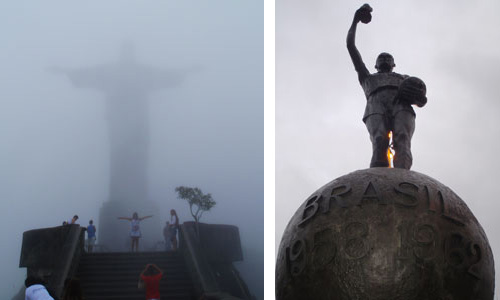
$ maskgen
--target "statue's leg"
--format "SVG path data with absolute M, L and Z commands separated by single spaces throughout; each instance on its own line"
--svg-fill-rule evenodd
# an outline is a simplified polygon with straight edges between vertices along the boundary
M 412 164 L 411 141 L 415 128 L 415 116 L 411 112 L 405 111 L 399 111 L 394 117 L 393 141 L 395 153 L 394 160 L 394 168 L 401 168 L 409 170 Z
M 376 167 L 388 167 L 389 165 L 387 154 L 387 150 L 389 146 L 388 127 L 387 120 L 385 116 L 381 114 L 374 114 L 367 117 L 365 121 L 366 126 L 370 135 L 370 139 L 372 143 L 372 151 L 373 149 L 372 159 L 370 165 L 371 168 Z

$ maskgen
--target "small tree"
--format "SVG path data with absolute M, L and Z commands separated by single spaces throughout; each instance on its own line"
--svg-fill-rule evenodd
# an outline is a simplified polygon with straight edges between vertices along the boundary
M 211 193 L 205 194 L 199 188 L 195 187 L 194 188 L 188 187 L 180 186 L 175 188 L 175 190 L 178 194 L 178 198 L 183 199 L 188 201 L 190 207 L 190 211 L 196 223 L 198 223 L 202 216 L 204 212 L 209 211 L 212 207 L 216 205 L 216 203 L 212 198 Z

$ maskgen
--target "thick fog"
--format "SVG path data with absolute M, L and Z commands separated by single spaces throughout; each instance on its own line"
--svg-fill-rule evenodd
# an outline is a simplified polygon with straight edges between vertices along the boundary
M 500 108 L 498 84 L 500 65 L 500 20 L 498 16 L 500 2 L 491 0 L 473 1 L 389 1 L 374 0 L 369 3 L 373 8 L 371 23 L 357 25 L 356 44 L 368 69 L 374 74 L 376 56 L 382 52 L 392 53 L 395 60 L 395 72 L 419 77 L 426 83 L 428 102 L 424 108 L 416 108 L 416 127 L 412 142 L 413 162 L 412 170 L 431 176 L 454 190 L 466 203 L 482 225 L 489 239 L 496 261 L 496 270 L 500 268 L 499 206 L 496 186 L 499 178 L 500 158 Z M 287 223 L 298 208 L 312 193 L 329 181 L 356 170 L 368 168 L 371 156 L 371 145 L 368 133 L 361 119 L 366 105 L 366 100 L 346 47 L 346 37 L 355 12 L 365 2 L 353 1 L 321 1 L 278 0 L 276 6 L 276 251 Z M 498 296 L 499 279 L 497 275 L 496 283 Z
M 134 152 L 137 145 L 147 140 L 147 167 L 132 166 L 138 172 L 147 172 L 146 195 L 160 207 L 155 217 L 165 223 L 170 209 L 176 209 L 181 222 L 192 220 L 187 203 L 177 198 L 174 190 L 178 185 L 195 186 L 212 195 L 218 205 L 203 215 L 202 222 L 239 225 L 245 261 L 237 263 L 252 292 L 261 300 L 263 291 L 263 1 L 182 1 L 41 1 L 37 2 L 19 1 L 4 2 L 0 6 L 0 104 L 0 178 L 1 208 L 4 213 L 0 233 L 3 238 L 1 264 L 0 297 L 6 299 L 12 297 L 23 284 L 26 270 L 18 267 L 23 232 L 31 229 L 56 226 L 78 213 L 81 226 L 94 219 L 99 242 L 99 210 L 115 187 L 117 193 L 128 187 L 113 186 L 110 181 L 114 165 L 128 158 L 112 156 L 112 135 L 128 134 L 142 127 L 124 148 Z M 119 104 L 120 98 L 143 99 L 144 107 L 132 102 L 125 108 Z M 113 111 L 121 109 L 130 116 L 116 120 Z M 107 79 L 116 77 L 121 76 L 131 76 L 118 82 Z M 158 241 L 162 240 L 161 227 L 158 232 Z M 139 198 L 136 210 L 141 214 Z M 122 175 L 130 170 L 116 171 Z M 134 119 L 138 114 L 145 117 Z

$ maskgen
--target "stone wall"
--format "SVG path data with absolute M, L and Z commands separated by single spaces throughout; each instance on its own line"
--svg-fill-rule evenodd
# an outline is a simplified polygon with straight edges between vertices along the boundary
M 61 294 L 64 284 L 65 279 L 72 276 L 76 270 L 80 256 L 83 250 L 85 229 L 77 225 L 68 225 L 49 228 L 37 229 L 24 232 L 19 267 L 27 267 L 27 276 L 36 276 L 41 278 L 46 282 L 48 287 L 55 291 L 59 295 Z

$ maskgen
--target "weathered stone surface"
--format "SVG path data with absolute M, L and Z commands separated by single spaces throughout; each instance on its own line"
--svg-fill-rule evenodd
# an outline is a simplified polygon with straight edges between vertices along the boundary
M 23 237 L 20 260 L 19 267 L 33 268 L 37 269 L 42 268 L 51 268 L 65 264 L 61 261 L 68 256 L 72 256 L 74 253 L 67 253 L 69 249 L 75 248 L 73 244 L 78 242 L 77 239 L 83 234 L 82 231 L 84 229 L 77 225 L 68 225 L 66 226 L 59 226 L 55 227 L 30 230 L 23 233 Z
M 19 267 L 27 267 L 27 276 L 35 276 L 45 281 L 48 288 L 53 290 L 57 295 L 61 295 L 65 279 L 73 276 L 79 261 L 80 256 L 83 250 L 85 230 L 77 224 L 32 230 L 24 232 Z
M 58 227 L 30 230 L 23 233 L 23 237 L 21 253 L 19 267 L 38 268 L 48 268 L 55 265 L 59 262 L 63 247 L 67 240 L 68 235 L 70 231 L 74 226 L 58 226 Z
M 486 235 L 477 220 L 464 202 L 452 190 L 426 175 L 402 169 L 372 168 L 351 173 L 327 184 L 310 196 L 299 208 L 287 226 L 280 245 L 276 268 L 276 295 L 278 300 L 308 299 L 349 300 L 363 299 L 380 300 L 492 300 L 494 290 L 494 266 L 492 253 Z
M 233 225 L 211 224 L 199 223 L 200 237 L 200 244 L 207 260 L 211 263 L 230 263 L 243 260 L 243 256 L 238 226 Z M 192 227 L 195 231 L 196 226 L 195 222 L 185 222 L 183 225 L 187 227 Z
M 243 260 L 242 252 L 238 228 L 232 225 L 212 224 L 199 223 L 197 227 L 196 222 L 185 222 L 180 227 L 180 251 L 182 252 L 193 279 L 196 298 L 219 299 L 254 299 L 247 286 L 234 266 L 232 262 Z M 223 294 L 229 294 L 234 298 L 227 298 Z M 200 229 L 198 236 L 196 228 Z

